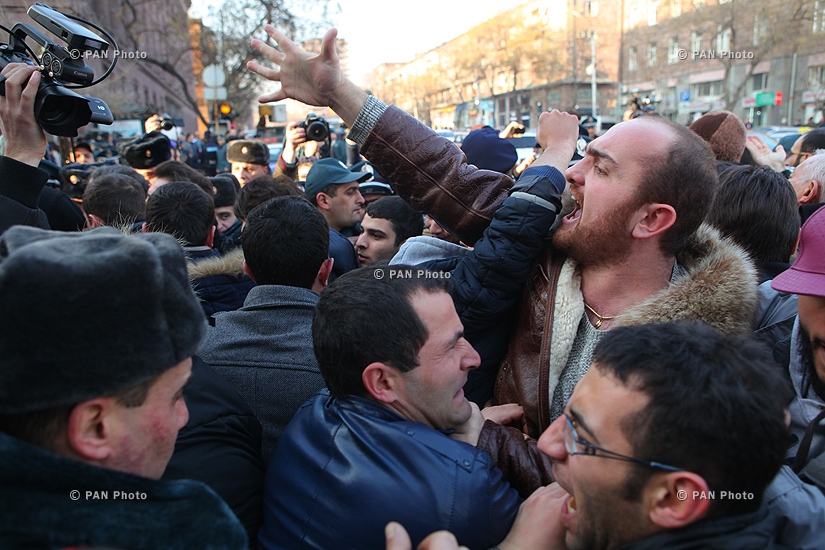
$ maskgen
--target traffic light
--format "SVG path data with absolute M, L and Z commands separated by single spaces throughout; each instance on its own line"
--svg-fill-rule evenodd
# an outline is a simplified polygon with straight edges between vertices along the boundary
M 220 119 L 225 120 L 233 121 L 237 116 L 237 112 L 235 112 L 231 105 L 227 103 L 223 103 L 219 105 Z

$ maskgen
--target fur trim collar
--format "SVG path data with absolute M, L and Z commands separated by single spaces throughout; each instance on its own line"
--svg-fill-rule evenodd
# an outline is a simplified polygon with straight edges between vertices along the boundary
M 188 262 L 188 271 L 190 282 L 212 276 L 221 275 L 226 275 L 240 277 L 244 275 L 243 266 L 244 258 L 242 249 L 235 249 L 227 254 L 206 259 L 196 262 Z
M 702 225 L 685 248 L 677 257 L 678 262 L 687 272 L 662 291 L 634 307 L 617 318 L 617 325 L 632 325 L 656 322 L 687 321 L 700 321 L 727 335 L 746 334 L 752 330 L 758 301 L 758 276 L 755 266 L 743 248 L 720 236 L 719 232 L 708 225 Z
M 709 325 L 725 334 L 746 334 L 752 330 L 758 301 L 758 277 L 756 269 L 744 249 L 724 238 L 711 226 L 703 224 L 692 237 L 685 249 L 676 258 L 686 273 L 675 280 L 666 288 L 617 317 L 614 326 L 625 326 L 658 322 L 685 321 L 699 321 Z M 569 357 L 584 310 L 581 288 L 581 275 L 576 263 L 568 257 L 561 270 L 555 300 L 549 371 L 551 397 Z

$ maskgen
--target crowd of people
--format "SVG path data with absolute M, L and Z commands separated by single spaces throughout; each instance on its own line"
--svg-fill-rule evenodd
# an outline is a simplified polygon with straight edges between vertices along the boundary
M 6 141 L 0 171 L 0 548 L 371 548 L 437 550 L 472 549 L 825 548 L 825 208 L 825 129 L 802 134 L 786 156 L 747 136 L 744 122 L 728 110 L 708 113 L 687 128 L 649 113 L 618 124 L 594 140 L 575 115 L 556 111 L 540 114 L 535 156 L 522 163 L 504 134 L 486 126 L 470 133 L 459 147 L 402 111 L 359 89 L 343 75 L 330 30 L 318 55 L 306 52 L 270 25 L 267 29 L 279 49 L 256 39 L 251 44 L 272 66 L 250 61 L 248 70 L 281 85 L 261 102 L 289 99 L 332 108 L 348 126 L 348 135 L 308 141 L 306 125 L 291 123 L 277 160 L 259 140 L 233 139 L 211 164 L 194 152 L 176 161 L 168 137 L 157 131 L 117 143 L 118 164 L 82 165 L 94 151 L 79 144 L 73 163 L 52 174 L 42 169 L 46 139 L 32 108 L 40 77 L 35 67 L 11 63 L 3 69 L 6 96 L 0 96 L 0 129 Z

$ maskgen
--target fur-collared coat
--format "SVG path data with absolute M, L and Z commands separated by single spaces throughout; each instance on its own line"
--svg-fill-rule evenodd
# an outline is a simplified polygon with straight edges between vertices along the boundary
M 214 313 L 224 311 L 233 311 L 243 306 L 244 301 L 249 291 L 256 284 L 245 273 L 243 269 L 243 251 L 238 248 L 225 255 L 221 255 L 215 250 L 200 256 L 196 254 L 188 254 L 189 259 L 188 268 L 190 280 L 207 317 L 211 317 Z
M 538 274 L 528 279 L 520 307 L 519 319 L 496 383 L 495 399 L 497 403 L 517 402 L 524 407 L 530 429 L 537 437 L 552 421 L 549 414 L 550 401 L 568 360 L 584 310 L 580 271 L 576 262 L 548 248 L 534 268 Z M 703 225 L 676 259 L 685 272 L 666 288 L 616 317 L 614 327 L 656 322 L 687 321 L 703 322 L 726 334 L 745 334 L 752 330 L 758 298 L 758 279 L 755 267 L 742 248 L 723 238 L 710 226 Z

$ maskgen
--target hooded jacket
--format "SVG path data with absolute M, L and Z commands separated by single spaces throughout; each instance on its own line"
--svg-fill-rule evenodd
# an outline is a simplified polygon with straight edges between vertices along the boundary
M 187 253 L 189 277 L 193 287 L 201 302 L 202 307 L 207 317 L 211 317 L 214 313 L 224 311 L 233 311 L 243 306 L 244 301 L 249 291 L 256 284 L 245 273 L 243 269 L 244 258 L 242 249 L 236 249 L 226 255 L 222 255 L 216 250 L 212 249 L 206 253 Z

